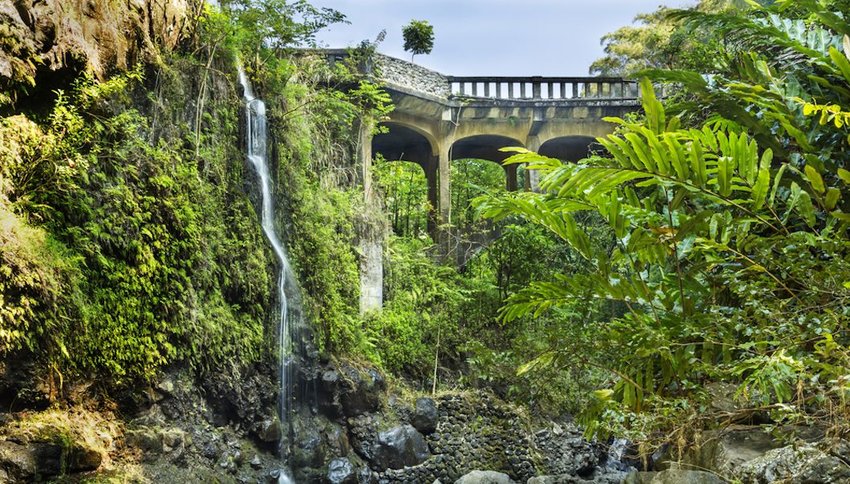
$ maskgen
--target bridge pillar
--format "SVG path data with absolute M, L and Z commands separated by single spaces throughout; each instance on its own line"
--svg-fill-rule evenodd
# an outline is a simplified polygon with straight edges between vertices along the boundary
M 502 165 L 506 175 L 506 187 L 507 191 L 518 191 L 518 165 L 512 164 L 507 165 Z
M 534 170 L 526 169 L 525 190 L 528 191 L 539 192 L 540 190 L 539 184 L 540 174 L 538 170 Z M 527 141 L 526 144 L 527 149 L 537 153 L 541 146 L 538 136 L 530 136 Z
M 438 174 L 439 156 L 431 156 L 427 164 L 422 165 L 426 176 L 428 201 L 430 206 L 429 208 L 427 222 L 427 232 L 436 243 L 438 237 L 437 230 L 439 223 L 439 208 L 440 204 L 439 197 L 439 178 Z
M 383 230 L 376 229 L 383 224 L 373 222 L 380 212 L 372 184 L 372 133 L 375 125 L 373 121 L 368 119 L 361 119 L 358 131 L 358 162 L 362 171 L 360 173 L 364 194 L 365 213 L 362 221 L 357 228 L 361 256 L 360 261 L 360 314 L 370 311 L 379 310 L 383 303 L 383 251 L 385 234 Z
M 434 241 L 445 248 L 447 248 L 449 239 L 447 233 L 449 229 L 446 227 L 451 221 L 451 205 L 450 176 L 451 154 L 450 156 L 451 142 L 444 140 L 441 144 L 439 151 L 437 172 L 439 181 L 438 186 L 439 191 L 438 196 L 438 202 L 437 237 Z

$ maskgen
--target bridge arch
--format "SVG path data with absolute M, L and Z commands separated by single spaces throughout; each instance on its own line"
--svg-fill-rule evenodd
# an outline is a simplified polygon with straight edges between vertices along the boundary
M 523 147 L 523 143 L 516 139 L 500 135 L 482 134 L 469 136 L 455 141 L 451 146 L 450 155 L 451 160 L 467 159 L 471 158 L 492 161 L 502 166 L 506 174 L 506 188 L 510 191 L 517 191 L 517 165 L 504 165 L 503 161 L 512 154 L 500 151 L 501 148 L 510 147 Z
M 589 156 L 591 149 L 596 142 L 596 138 L 590 136 L 578 135 L 571 135 L 552 138 L 544 142 L 537 151 L 540 154 L 552 158 L 573 162 L 578 161 Z
M 381 154 L 386 161 L 395 161 L 399 160 L 410 161 L 420 164 L 427 172 L 427 167 L 431 162 L 433 157 L 438 153 L 437 149 L 438 145 L 436 140 L 431 134 L 412 125 L 390 121 L 378 124 L 379 128 L 385 128 L 385 132 L 377 134 L 372 137 L 372 151 L 373 155 Z
M 379 124 L 379 127 L 385 127 L 387 131 L 372 136 L 372 152 L 373 156 L 380 154 L 387 162 L 400 161 L 408 161 L 418 164 L 424 172 L 427 184 L 427 198 L 430 208 L 427 224 L 428 232 L 433 235 L 436 233 L 436 210 L 440 207 L 438 185 L 439 166 L 438 145 L 434 137 L 429 133 L 414 126 L 402 123 L 389 121 Z

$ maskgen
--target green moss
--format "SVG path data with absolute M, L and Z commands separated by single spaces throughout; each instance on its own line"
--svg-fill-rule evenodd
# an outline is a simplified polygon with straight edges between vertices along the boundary
M 184 360 L 200 371 L 228 362 L 247 364 L 271 354 L 264 334 L 275 266 L 246 190 L 238 134 L 240 102 L 226 76 L 202 71 L 192 59 L 176 58 L 149 74 L 147 85 L 138 71 L 101 83 L 82 77 L 67 94 L 61 92 L 49 118 L 36 123 L 22 116 L 4 119 L 0 127 L 3 142 L 0 209 L 3 217 L 3 269 L 0 273 L 0 296 L 5 301 L 0 333 L 3 337 L 2 354 L 24 346 L 52 362 L 58 370 L 99 374 L 116 383 L 154 376 L 164 365 Z M 217 91 L 198 89 L 194 79 L 206 75 Z M 204 109 L 187 112 L 186 105 L 202 102 Z

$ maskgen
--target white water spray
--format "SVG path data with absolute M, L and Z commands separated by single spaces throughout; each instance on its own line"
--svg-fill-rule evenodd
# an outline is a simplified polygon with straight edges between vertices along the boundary
M 292 384 L 288 369 L 288 361 L 292 356 L 292 325 L 299 322 L 294 320 L 300 316 L 300 294 L 283 245 L 274 226 L 274 213 L 269 170 L 267 160 L 267 135 L 265 105 L 263 101 L 256 98 L 246 74 L 240 64 L 238 69 L 239 81 L 243 89 L 246 106 L 246 134 L 247 156 L 255 168 L 260 180 L 262 198 L 261 221 L 262 227 L 277 257 L 281 267 L 277 286 L 279 303 L 278 339 L 280 352 L 279 363 L 280 393 L 279 408 L 281 428 L 286 429 L 292 395 Z M 278 483 L 283 484 L 292 484 L 291 479 L 281 470 Z M 285 455 L 282 447 L 280 455 Z

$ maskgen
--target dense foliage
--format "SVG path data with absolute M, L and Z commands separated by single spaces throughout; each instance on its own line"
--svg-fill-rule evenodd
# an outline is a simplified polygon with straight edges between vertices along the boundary
M 162 120 L 182 115 L 174 107 L 188 104 L 188 81 L 197 74 L 189 59 L 174 58 L 170 66 L 163 65 L 148 74 L 158 82 L 148 91 L 138 70 L 99 84 L 83 75 L 67 91 L 60 88 L 48 116 L 22 114 L 5 118 L 0 129 L 3 226 L 2 327 L 4 354 L 25 349 L 48 360 L 57 377 L 69 370 L 102 374 L 116 380 L 151 376 L 164 365 L 177 360 L 189 361 L 198 369 L 221 364 L 237 352 L 250 362 L 263 354 L 263 323 L 271 278 L 252 206 L 241 189 L 243 173 L 238 150 L 235 93 L 208 102 L 198 134 L 186 123 L 178 126 Z M 144 114 L 134 106 L 132 94 L 143 96 Z
M 601 42 L 606 55 L 592 63 L 589 69 L 591 74 L 629 77 L 644 69 L 651 68 L 672 69 L 676 68 L 695 69 L 701 72 L 711 72 L 719 62 L 723 62 L 723 36 L 706 26 L 695 24 L 685 24 L 681 20 L 671 16 L 672 9 L 661 6 L 654 12 L 638 15 L 635 19 L 636 25 L 624 26 L 602 37 Z M 747 2 L 739 0 L 700 0 L 692 10 L 703 12 L 711 12 L 734 11 L 744 9 Z
M 235 58 L 248 58 L 258 89 L 276 93 L 268 98 L 275 138 L 276 191 L 285 190 L 289 216 L 277 222 L 291 229 L 288 242 L 300 263 L 309 311 L 325 324 L 319 328 L 320 341 L 351 349 L 355 331 L 358 263 L 354 246 L 357 217 L 356 169 L 346 155 L 354 119 L 387 110 L 387 97 L 372 85 L 364 82 L 347 93 L 326 86 L 331 76 L 348 73 L 344 68 L 333 71 L 322 61 L 297 62 L 284 56 L 286 45 L 307 39 L 320 27 L 341 17 L 332 11 L 312 9 L 306 2 L 236 2 L 226 11 L 208 7 L 185 34 L 181 49 L 161 53 L 160 61 L 101 82 L 79 72 L 70 84 L 53 85 L 56 95 L 50 100 L 19 98 L 15 115 L 0 120 L 0 211 L 3 219 L 0 254 L 0 355 L 37 359 L 51 369 L 51 379 L 81 373 L 103 377 L 106 385 L 153 377 L 168 364 L 183 362 L 200 371 L 248 364 L 274 356 L 272 318 L 276 264 L 260 228 L 252 199 L 257 191 L 240 147 L 240 98 L 235 79 Z
M 36 358 L 58 384 L 68 375 L 91 374 L 113 384 L 152 378 L 169 364 L 186 364 L 201 372 L 272 358 L 276 262 L 259 227 L 253 176 L 239 148 L 241 99 L 234 77 L 240 59 L 268 108 L 278 224 L 303 288 L 305 310 L 323 354 L 363 358 L 430 391 L 442 383 L 486 387 L 545 412 L 582 411 L 589 431 L 663 440 L 723 422 L 746 421 L 756 415 L 776 423 L 822 421 L 846 431 L 850 316 L 850 201 L 845 197 L 850 180 L 850 27 L 847 0 L 782 0 L 765 7 L 709 0 L 688 11 L 661 10 L 643 18 L 646 26 L 618 31 L 604 39 L 608 55 L 593 68 L 608 75 L 642 71 L 643 114 L 611 120 L 617 132 L 598 141 L 605 151 L 572 164 L 520 150 L 508 161 L 540 170 L 542 192 L 506 192 L 503 168 L 484 160 L 453 161 L 451 223 L 440 228 L 452 251 L 430 239 L 428 185 L 420 166 L 375 160 L 376 204 L 362 191 L 370 172 L 356 160 L 357 143 L 393 109 L 382 88 L 353 74 L 376 47 L 366 41 L 342 64 L 290 50 L 293 44 L 311 45 L 316 30 L 344 19 L 339 13 L 302 2 L 239 0 L 219 9 L 206 7 L 175 51 L 164 51 L 157 61 L 98 80 L 82 72 L 42 89 L 54 97 L 32 100 L 24 87 L 0 99 L 5 115 L 0 123 L 0 357 Z M 360 243 L 386 241 L 384 309 L 359 315 Z M 735 413 L 711 414 L 711 388 L 718 383 L 734 384 Z M 426 23 L 410 42 L 413 54 L 431 51 L 434 33 Z
M 689 11 L 672 14 L 678 21 L 715 28 L 726 40 L 718 74 L 708 77 L 689 71 L 653 71 L 654 78 L 677 82 L 697 99 L 665 109 L 648 81 L 642 84 L 645 117 L 637 121 L 609 120 L 619 125 L 616 133 L 599 140 L 608 152 L 572 164 L 521 151 L 510 160 L 541 170 L 543 192 L 480 200 L 483 211 L 496 219 L 517 215 L 556 234 L 588 262 L 583 271 L 570 267 L 550 279 L 540 279 L 509 297 L 501 315 L 506 322 L 562 310 L 574 311 L 562 324 L 594 327 L 602 344 L 578 348 L 571 339 L 559 341 L 519 371 L 549 373 L 565 365 L 587 365 L 608 371 L 610 386 L 598 390 L 585 416 L 590 430 L 612 431 L 645 439 L 671 427 L 684 434 L 718 422 L 721 416 L 707 412 L 711 382 L 734 382 L 739 411 L 723 418 L 746 419 L 759 412 L 776 422 L 823 420 L 840 428 L 846 427 L 848 384 L 848 307 L 846 293 L 850 276 L 846 190 L 850 175 L 845 169 L 848 138 L 844 120 L 850 84 L 850 25 L 833 11 L 847 11 L 845 2 L 787 2 L 751 9 L 744 15 Z M 605 222 L 605 233 L 590 234 L 578 221 L 589 213 Z

